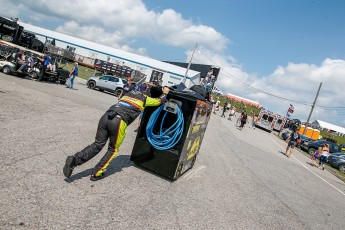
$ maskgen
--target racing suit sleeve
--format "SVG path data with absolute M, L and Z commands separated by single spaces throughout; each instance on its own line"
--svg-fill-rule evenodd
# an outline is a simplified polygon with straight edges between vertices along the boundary
M 149 106 L 159 106 L 164 100 L 165 102 L 165 100 L 167 96 L 166 94 L 162 94 L 159 98 L 154 98 L 146 96 L 146 98 L 145 102 L 144 107 Z

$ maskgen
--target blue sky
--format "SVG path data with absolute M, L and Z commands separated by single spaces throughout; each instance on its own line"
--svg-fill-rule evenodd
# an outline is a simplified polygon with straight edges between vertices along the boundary
M 190 58 L 194 44 L 198 42 L 198 50 L 193 58 L 193 63 L 215 64 L 221 67 L 221 74 L 216 85 L 225 93 L 230 93 L 257 101 L 265 107 L 275 112 L 285 114 L 290 102 L 296 107 L 293 117 L 306 120 L 320 82 L 324 82 L 311 120 L 319 119 L 345 127 L 345 91 L 345 1 L 337 0 L 316 0 L 312 1 L 302 0 L 226 0 L 201 1 L 191 0 L 187 1 L 175 0 L 119 0 L 115 2 L 110 0 L 78 0 L 72 1 L 62 0 L 54 2 L 43 0 L 0 0 L 2 17 L 19 17 L 21 21 L 124 50 L 152 57 L 159 60 L 186 61 Z M 267 94 L 291 99 L 292 101 L 278 99 Z
M 326 58 L 338 58 L 345 59 L 345 36 L 345 1 L 339 0 L 324 1 L 290 0 L 263 0 L 259 1 L 251 0 L 231 0 L 199 1 L 193 0 L 185 1 L 144 0 L 145 4 L 150 8 L 158 11 L 167 8 L 171 8 L 183 14 L 183 16 L 196 22 L 200 22 L 214 28 L 232 40 L 226 51 L 231 53 L 243 66 L 246 71 L 265 75 L 269 74 L 279 65 L 285 66 L 289 62 L 321 63 Z M 159 49 L 155 49 L 155 43 L 150 52 L 157 52 L 158 58 L 164 59 L 170 58 L 172 54 L 159 53 Z M 175 56 L 179 57 L 180 50 L 175 50 Z

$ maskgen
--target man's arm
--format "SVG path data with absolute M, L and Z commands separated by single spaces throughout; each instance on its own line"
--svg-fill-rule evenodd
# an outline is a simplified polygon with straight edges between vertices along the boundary
M 158 106 L 166 99 L 167 95 L 169 92 L 169 88 L 167 87 L 163 87 L 162 92 L 163 90 L 163 94 L 158 98 L 146 97 L 145 107 L 148 106 Z

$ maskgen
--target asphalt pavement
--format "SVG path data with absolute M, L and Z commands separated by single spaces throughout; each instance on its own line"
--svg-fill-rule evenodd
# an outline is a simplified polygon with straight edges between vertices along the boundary
M 85 164 L 76 168 L 70 179 L 65 179 L 62 170 L 66 157 L 75 153 L 93 142 L 99 118 L 117 99 L 111 94 L 88 89 L 82 80 L 76 82 L 75 90 L 71 90 L 62 85 L 51 83 L 42 83 L 29 79 L 25 79 L 0 73 L 0 183 L 0 229 L 194 229 L 342 229 L 345 224 L 344 212 L 345 202 L 345 184 L 327 171 L 318 169 L 308 164 L 311 160 L 296 150 L 290 159 L 282 155 L 287 144 L 271 134 L 259 129 L 253 130 L 247 126 L 241 131 L 235 126 L 235 122 L 220 117 L 220 113 L 212 115 L 194 167 L 177 180 L 173 182 L 137 167 L 129 160 L 136 134 L 134 130 L 137 126 L 135 121 L 127 130 L 127 135 L 121 147 L 119 156 L 112 161 L 104 179 L 96 182 L 89 181 L 91 169 L 105 153 L 105 149 L 97 156 Z

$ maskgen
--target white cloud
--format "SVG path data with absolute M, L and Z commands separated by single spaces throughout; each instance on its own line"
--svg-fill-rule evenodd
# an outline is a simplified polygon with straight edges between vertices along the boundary
M 290 102 L 277 99 L 244 86 L 242 82 L 275 95 L 300 101 L 313 102 L 319 83 L 324 82 L 321 91 L 317 104 L 327 106 L 344 106 L 345 64 L 344 60 L 325 59 L 320 65 L 305 63 L 289 63 L 285 66 L 279 66 L 268 76 L 257 76 L 256 74 L 248 73 L 242 68 L 241 63 L 237 63 L 236 58 L 225 53 L 231 40 L 211 27 L 186 19 L 178 12 L 172 9 L 165 9 L 158 11 L 149 10 L 141 0 L 121 0 L 113 1 L 101 0 L 97 1 L 85 0 L 68 1 L 64 0 L 54 2 L 42 0 L 0 0 L 2 16 L 13 17 L 22 17 L 34 23 L 45 21 L 47 25 L 55 23 L 57 31 L 117 48 L 145 55 L 147 50 L 142 47 L 134 49 L 137 40 L 148 39 L 160 44 L 188 49 L 198 42 L 201 52 L 197 52 L 194 57 L 194 61 L 206 64 L 219 65 L 222 69 L 217 85 L 223 92 L 229 92 L 258 101 L 266 107 L 276 112 L 285 113 Z M 318 107 L 311 119 L 319 119 L 340 124 L 345 124 L 344 115 L 345 111 L 323 109 Z M 294 116 L 306 120 L 311 108 L 293 102 L 296 108 Z M 185 53 L 188 61 L 191 54 L 190 50 Z
M 196 25 L 192 21 L 184 19 L 181 14 L 171 9 L 167 9 L 160 12 L 149 11 L 141 0 L 121 0 L 113 1 L 101 0 L 97 1 L 87 0 L 68 1 L 64 0 L 52 2 L 43 0 L 28 0 L 23 2 L 16 0 L 0 0 L 0 4 L 10 11 L 8 14 L 15 15 L 24 14 L 29 15 L 30 20 L 61 20 L 66 23 L 58 27 L 58 31 L 73 35 L 82 38 L 87 38 L 85 33 L 90 32 L 98 32 L 90 37 L 99 41 L 103 44 L 118 47 L 130 46 L 133 38 L 141 38 L 152 39 L 158 43 L 180 47 L 192 47 L 195 43 L 199 43 L 210 49 L 221 51 L 225 49 L 229 41 L 225 36 L 218 32 L 213 28 L 203 25 Z M 104 38 L 105 34 L 109 38 Z

